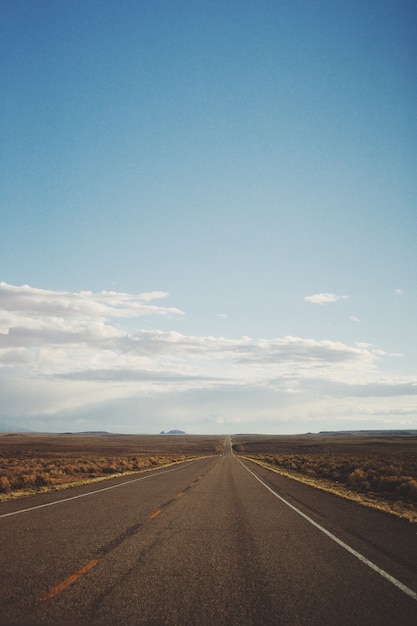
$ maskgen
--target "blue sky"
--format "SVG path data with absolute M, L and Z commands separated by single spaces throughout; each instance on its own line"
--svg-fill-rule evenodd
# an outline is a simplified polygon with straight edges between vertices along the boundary
M 192 432 L 251 432 L 288 433 L 353 428 L 417 428 L 417 317 L 416 50 L 417 4 L 413 1 L 183 1 L 2 1 L 1 6 L 0 192 L 2 236 L 0 251 L 0 425 L 45 430 L 107 430 L 123 432 L 154 432 L 175 427 Z

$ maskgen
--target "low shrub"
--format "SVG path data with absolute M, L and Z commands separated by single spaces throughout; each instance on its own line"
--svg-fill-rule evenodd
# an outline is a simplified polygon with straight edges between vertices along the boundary
M 324 454 L 316 452 L 313 454 L 296 455 L 272 454 L 265 455 L 255 454 L 249 455 L 277 467 L 286 472 L 297 474 L 318 480 L 323 479 L 343 485 L 350 489 L 359 493 L 369 493 L 417 504 L 417 456 L 400 455 L 396 458 L 383 457 L 369 452 L 363 455 L 356 453 L 349 455 Z
M 10 492 L 11 489 L 11 485 L 9 480 L 7 476 L 0 476 L 0 493 L 6 493 Z

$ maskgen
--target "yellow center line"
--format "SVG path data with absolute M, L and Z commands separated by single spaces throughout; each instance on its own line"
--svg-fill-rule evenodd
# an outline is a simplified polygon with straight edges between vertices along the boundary
M 93 559 L 83 567 L 79 570 L 73 574 L 54 587 L 45 595 L 40 598 L 41 601 L 46 601 L 51 599 L 57 595 L 63 590 L 73 583 L 80 577 L 85 574 L 91 569 L 98 563 L 100 559 Z M 162 512 L 162 509 L 158 509 L 152 513 L 148 518 L 152 520 L 159 516 Z M 186 494 L 183 491 L 178 493 L 176 497 L 178 498 Z M 198 479 L 191 483 L 191 488 L 200 481 Z
M 50 600 L 67 587 L 74 582 L 80 577 L 86 573 L 96 565 L 99 561 L 99 559 L 93 559 L 78 571 L 71 575 L 56 586 L 51 589 L 47 594 L 40 598 L 41 602 L 42 601 Z

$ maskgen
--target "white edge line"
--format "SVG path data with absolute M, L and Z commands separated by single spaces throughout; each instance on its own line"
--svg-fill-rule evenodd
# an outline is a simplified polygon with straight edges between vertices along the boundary
M 154 474 L 150 474 L 120 483 L 102 488 L 89 492 L 43 504 L 3 514 L 0 515 L 0 519 L 43 508 L 56 505 L 80 498 L 81 498 L 105 491 L 124 486 L 135 482 L 162 475 L 177 470 L 178 466 Z M 197 458 L 192 460 L 198 460 Z
M 332 540 L 369 567 L 370 568 L 379 574 L 414 600 L 417 600 L 417 593 L 399 581 L 384 570 L 355 550 L 323 527 L 279 495 L 265 483 L 239 459 L 237 459 L 242 466 L 251 474 L 269 491 L 276 497 L 306 520 Z

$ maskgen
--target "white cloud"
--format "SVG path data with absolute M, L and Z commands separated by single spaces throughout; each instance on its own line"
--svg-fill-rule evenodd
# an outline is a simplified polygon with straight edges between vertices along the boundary
M 83 292 L 62 292 L 38 289 L 27 285 L 21 286 L 14 286 L 0 281 L 0 310 L 7 312 L 12 312 L 16 314 L 47 318 L 52 317 L 67 318 L 106 317 L 135 317 L 143 315 L 180 315 L 184 313 L 176 308 L 162 307 L 146 304 L 150 301 L 167 297 L 168 293 L 158 291 L 139 294 L 130 294 L 106 291 L 95 293 L 87 291 Z
M 395 291 L 395 294 L 398 296 L 403 296 L 403 290 L 401 288 L 397 288 Z
M 347 295 L 338 295 L 330 293 L 320 293 L 304 297 L 304 300 L 315 304 L 319 304 L 332 303 L 342 299 L 347 299 L 350 297 Z
M 24 287 L 15 287 L 0 283 L 0 388 L 3 392 L 0 419 L 8 422 L 14 417 L 36 420 L 60 419 L 70 415 L 89 420 L 91 415 L 114 418 L 125 411 L 128 423 L 134 424 L 135 407 L 144 406 L 152 416 L 160 415 L 165 425 L 180 419 L 205 420 L 210 413 L 210 423 L 226 429 L 232 424 L 259 419 L 266 425 L 279 413 L 282 419 L 306 419 L 310 415 L 319 415 L 324 403 L 328 402 L 327 413 L 340 411 L 337 401 L 350 408 L 350 401 L 368 402 L 369 408 L 388 410 L 387 398 L 394 398 L 391 408 L 408 410 L 417 389 L 417 378 L 393 379 L 381 375 L 380 365 L 388 356 L 385 351 L 363 342 L 352 345 L 337 341 L 290 336 L 271 339 L 237 338 L 186 335 L 175 331 L 143 330 L 133 333 L 120 327 L 120 318 L 145 315 L 179 315 L 181 310 L 156 306 L 149 309 L 147 303 L 167 295 L 161 292 L 136 295 L 108 292 L 90 293 L 55 292 Z M 133 431 L 141 430 L 144 426 L 136 426 Z
M 352 316 L 350 317 L 351 321 L 352 321 L 356 323 L 360 323 L 361 320 L 357 317 L 356 316 Z

